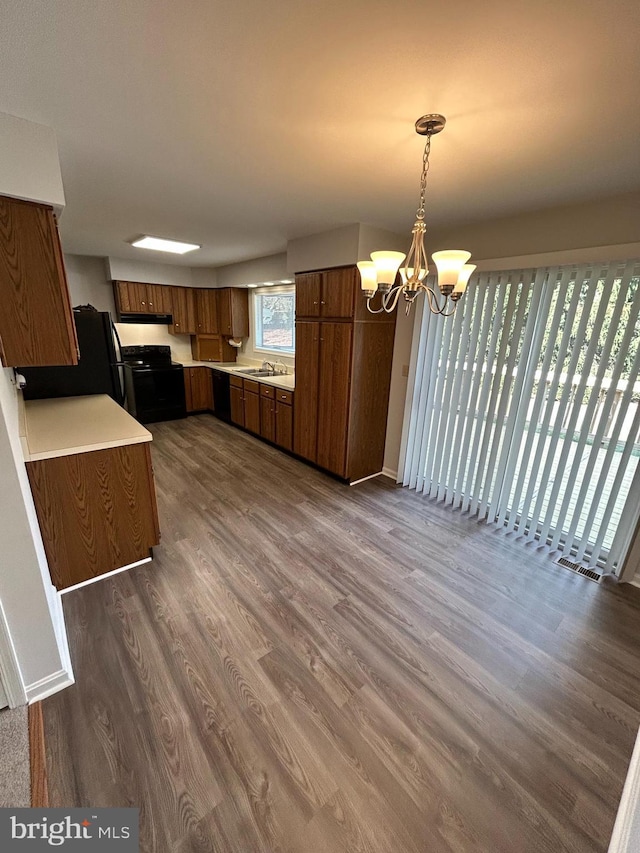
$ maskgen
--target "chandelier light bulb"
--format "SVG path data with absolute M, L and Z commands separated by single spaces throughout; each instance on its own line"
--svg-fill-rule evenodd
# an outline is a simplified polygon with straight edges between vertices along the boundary
M 470 252 L 459 250 L 444 250 L 433 253 L 432 258 L 438 270 L 438 284 L 441 291 L 444 295 L 448 295 L 452 292 L 458 281 L 462 268 L 471 256 Z
M 378 287 L 382 290 L 386 287 L 387 291 L 394 284 L 400 264 L 406 257 L 405 253 L 393 251 L 377 251 L 371 253 L 370 257 L 375 266 L 376 270 Z
M 466 289 L 468 281 L 471 275 L 476 268 L 476 264 L 464 264 L 458 276 L 458 279 L 453 291 L 452 298 L 460 298 L 464 293 Z
M 361 278 L 361 288 L 368 295 L 373 296 L 378 288 L 376 264 L 372 261 L 361 261 L 356 264 Z

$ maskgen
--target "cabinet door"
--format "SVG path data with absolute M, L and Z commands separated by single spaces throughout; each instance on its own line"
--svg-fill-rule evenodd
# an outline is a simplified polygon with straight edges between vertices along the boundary
M 118 302 L 118 306 L 121 313 L 156 313 L 148 307 L 147 285 L 143 283 L 119 281 L 114 283 L 116 284 L 116 297 Z
M 296 285 L 296 317 L 320 317 L 320 311 L 322 273 L 310 273 L 305 274 L 296 275 L 295 279 Z
M 247 430 L 260 435 L 260 399 L 259 394 L 245 389 L 244 394 L 244 425 Z
M 279 446 L 287 450 L 293 450 L 293 406 L 276 400 L 275 406 L 276 432 L 275 443 Z
M 176 287 L 172 289 L 172 307 L 173 325 L 169 326 L 169 332 L 173 334 L 196 334 L 195 300 L 192 288 Z
M 320 316 L 326 318 L 352 318 L 354 310 L 354 298 L 357 287 L 357 269 L 353 267 L 329 270 L 322 273 L 322 286 L 320 302 Z
M 296 357 L 295 361 L 296 381 L 296 396 L 294 442 L 294 450 L 296 454 L 315 463 L 317 456 L 318 385 L 320 323 L 311 321 L 297 321 L 296 326 Z
M 192 371 L 194 369 L 188 368 L 183 369 L 185 389 L 185 401 L 187 414 L 195 410 L 193 404 L 192 381 L 191 383 Z
M 26 464 L 52 580 L 58 591 L 148 557 L 150 548 L 159 543 L 159 529 L 152 468 L 148 442 L 37 461 Z
M 0 313 L 0 351 L 4 366 L 45 366 L 78 364 L 77 340 L 56 223 L 51 207 L 0 197 L 0 291 L 2 298 Z
M 188 380 L 185 384 L 185 388 L 187 407 L 188 412 L 211 410 L 213 409 L 213 396 L 211 371 L 205 367 L 201 368 L 197 367 L 188 369 L 184 372 L 189 374 Z
M 276 431 L 275 426 L 275 402 L 271 397 L 260 396 L 260 435 L 269 441 L 275 442 Z
M 218 325 L 220 333 L 225 336 L 239 338 L 248 337 L 249 333 L 248 308 L 248 290 L 241 288 L 223 288 L 217 290 L 218 310 Z
M 244 409 L 244 393 L 242 388 L 231 385 L 230 388 L 230 398 L 231 418 L 232 422 L 243 427 L 245 424 Z
M 197 334 L 218 334 L 218 321 L 217 300 L 215 291 L 207 289 L 195 288 L 197 327 Z
M 147 307 L 150 313 L 163 314 L 172 314 L 173 307 L 172 302 L 172 292 L 174 288 L 169 286 L 148 284 L 146 287 L 147 303 Z
M 346 476 L 346 455 L 349 412 L 352 324 L 324 322 L 320 324 L 319 361 L 317 464 L 341 477 Z M 296 399 L 299 396 L 296 386 Z

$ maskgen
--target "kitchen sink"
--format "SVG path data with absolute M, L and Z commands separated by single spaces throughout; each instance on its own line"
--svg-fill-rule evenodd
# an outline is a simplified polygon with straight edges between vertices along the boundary
M 244 369 L 235 369 L 234 373 L 256 376 L 270 376 L 285 375 L 270 369 L 250 368 L 246 368 Z

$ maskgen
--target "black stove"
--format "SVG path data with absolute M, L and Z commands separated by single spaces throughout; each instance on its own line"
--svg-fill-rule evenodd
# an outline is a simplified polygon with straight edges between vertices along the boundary
M 148 423 L 186 417 L 186 411 L 183 366 L 171 360 L 171 347 L 163 345 L 122 346 L 122 359 L 125 369 L 125 386 L 128 411 L 141 423 Z

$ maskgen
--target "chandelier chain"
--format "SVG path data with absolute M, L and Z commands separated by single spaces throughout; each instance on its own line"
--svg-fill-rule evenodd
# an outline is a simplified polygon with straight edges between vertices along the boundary
M 431 136 L 430 132 L 427 136 L 423 156 L 423 165 L 420 182 L 420 203 L 417 212 L 417 219 L 424 219 L 425 211 L 425 198 L 428 172 L 429 170 L 429 161 L 431 142 Z

